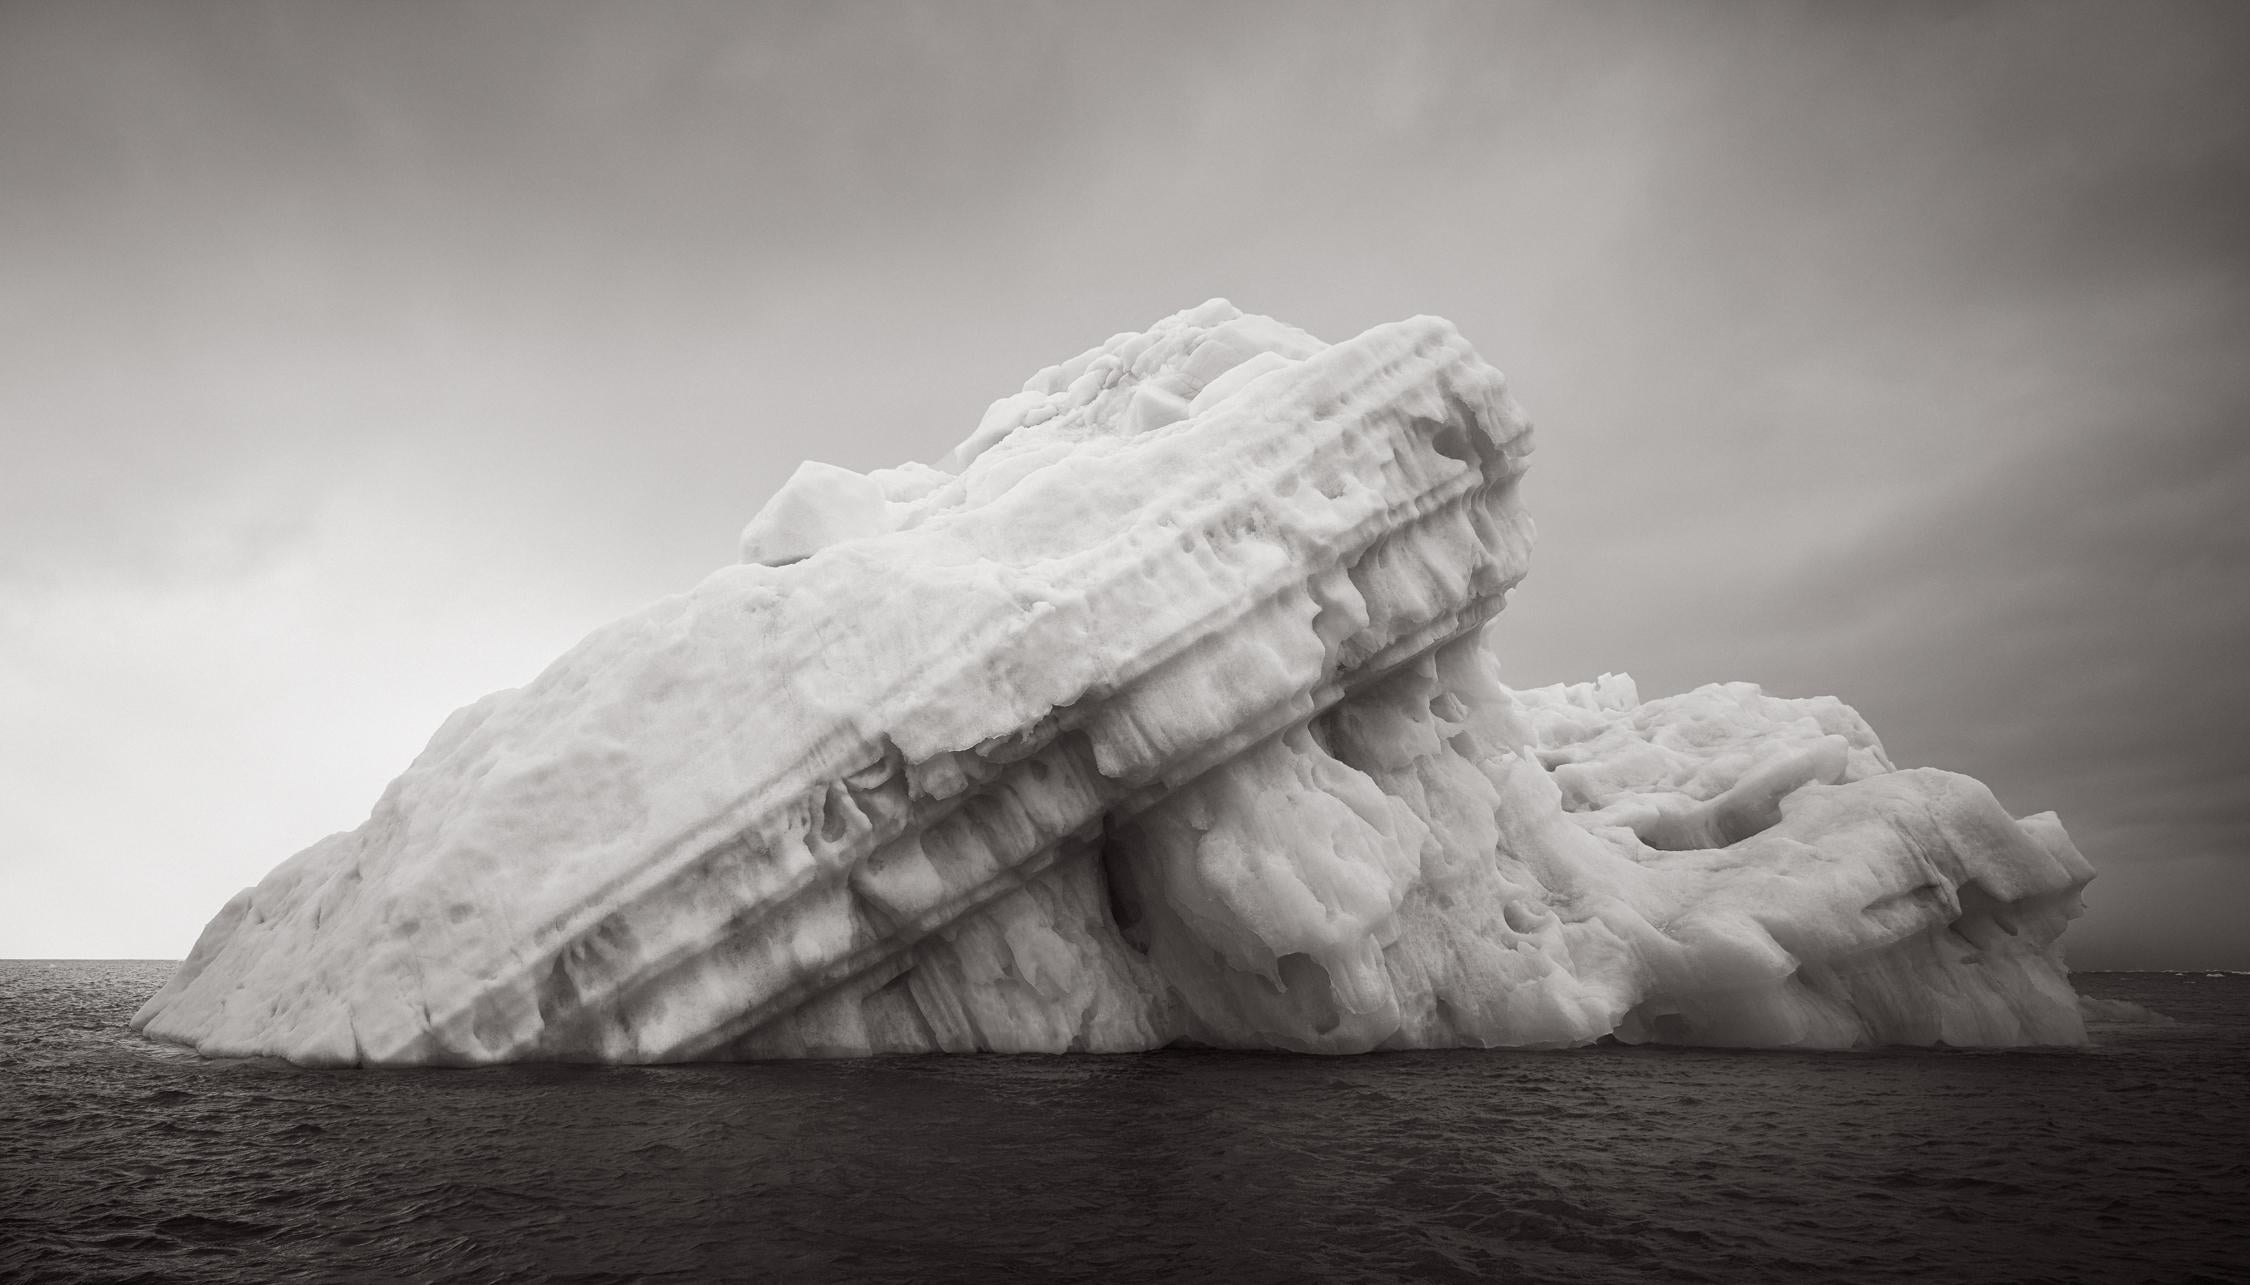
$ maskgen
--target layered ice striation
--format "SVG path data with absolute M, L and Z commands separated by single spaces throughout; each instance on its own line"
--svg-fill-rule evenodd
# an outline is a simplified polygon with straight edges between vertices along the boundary
M 1443 320 L 1415 317 L 1334 345 L 1216 300 L 1042 371 L 941 461 L 863 474 L 807 463 L 742 533 L 743 562 L 592 635 L 530 683 L 455 713 L 359 828 L 315 844 L 227 903 L 135 1026 L 213 1055 L 268 1054 L 307 1064 L 480 1064 L 533 1058 L 639 1062 L 922 1051 L 1134 1051 L 1178 1043 L 1339 1053 L 1406 1047 L 1578 1044 L 1597 1039 L 1747 1046 L 2077 1043 L 2084 1033 L 2058 944 L 2091 871 L 2050 813 L 2016 820 L 1972 779 L 1893 766 L 1867 724 L 1835 699 L 1783 700 L 1738 683 L 1642 703 L 1627 679 L 1513 692 L 1500 684 L 1486 626 L 1525 571 L 1533 533 L 1516 495 L 1531 436 L 1501 377 Z

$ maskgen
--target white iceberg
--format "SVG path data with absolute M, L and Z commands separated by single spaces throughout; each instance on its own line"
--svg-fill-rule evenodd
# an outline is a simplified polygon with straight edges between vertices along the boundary
M 1498 374 L 1443 320 L 1415 317 L 1334 345 L 1215 300 L 1043 370 L 934 467 L 801 469 L 743 532 L 743 562 L 589 637 L 528 685 L 455 713 L 357 830 L 315 844 L 227 903 L 134 1026 L 213 1055 L 275 1055 L 306 1064 L 480 1064 L 533 1058 L 640 1062 L 915 1051 L 1132 1051 L 1179 1043 L 1343 1053 L 1385 1048 L 1577 1044 L 1601 1038 L 1748 1046 L 2077 1043 L 2085 1031 L 2058 944 L 2091 871 L 2051 814 L 2014 820 L 1972 779 L 1892 766 L 1866 723 L 1835 699 L 1781 700 L 1737 683 L 1641 704 L 1627 679 L 1512 693 L 1500 684 L 1487 625 L 1527 567 L 1533 531 L 1516 498 L 1531 434 Z

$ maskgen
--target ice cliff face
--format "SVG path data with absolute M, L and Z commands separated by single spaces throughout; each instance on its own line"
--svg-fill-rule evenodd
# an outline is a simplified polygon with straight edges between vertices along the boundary
M 1526 569 L 1532 529 L 1515 496 L 1531 440 L 1501 378 L 1442 320 L 1418 317 L 1333 345 L 1216 300 L 1042 371 L 941 462 L 861 474 L 806 464 L 743 532 L 743 563 L 592 635 L 532 682 L 453 715 L 357 830 L 321 841 L 227 903 L 135 1026 L 214 1055 L 271 1054 L 310 1064 L 474 1064 L 523 1059 L 670 1060 L 918 1051 L 1135 1051 L 1177 1042 L 1329 1052 L 1456 1045 L 1570 1045 L 1598 1038 L 1748 1045 L 2073 1043 L 2084 1037 L 2057 943 L 2091 872 L 2050 813 L 2016 821 L 1974 780 L 1891 765 L 1867 725 L 1836 700 L 1780 701 L 1741 683 L 1640 704 L 1628 680 L 1512 693 L 1500 684 L 1482 631 Z

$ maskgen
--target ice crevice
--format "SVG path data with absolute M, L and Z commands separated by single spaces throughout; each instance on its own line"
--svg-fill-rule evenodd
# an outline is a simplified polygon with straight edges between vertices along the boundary
M 1434 1046 L 1571 1045 L 1598 1039 L 1762 1046 L 2073 1043 L 2085 1037 L 2059 945 L 2091 870 L 2050 813 L 2017 820 L 1968 777 L 1894 766 L 1863 719 L 1832 697 L 1789 701 L 1736 682 L 1643 703 L 1628 678 L 1515 692 L 1499 681 L 1507 593 L 1528 572 L 1533 529 L 1517 495 L 1532 436 L 1503 379 L 1442 319 L 1414 317 L 1333 345 L 1215 299 L 1038 373 L 940 461 L 862 474 L 809 463 L 744 528 L 741 562 L 590 636 L 528 684 L 457 712 L 355 830 L 323 839 L 226 904 L 135 1026 L 214 1055 L 268 1054 L 308 1064 L 475 1065 L 526 1059 L 639 1062 L 931 1051 L 1129 1051 L 1181 1043 L 1333 1053 Z

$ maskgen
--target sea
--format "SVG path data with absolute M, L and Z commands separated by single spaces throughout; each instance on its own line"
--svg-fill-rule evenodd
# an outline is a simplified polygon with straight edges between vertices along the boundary
M 1569 1051 L 1445 1051 L 1335 1058 L 1183 1051 L 1121 1056 L 955 1056 L 654 1067 L 520 1066 L 476 1070 L 312 1071 L 265 1059 L 210 1060 L 132 1034 L 125 1021 L 175 966 L 169 961 L 0 961 L 0 1280 L 37 1282 L 644 1281 L 2189 1281 L 2250 1281 L 2250 975 L 2081 973 L 2080 989 L 2107 1002 L 2090 1048 L 2026 1051 L 1731 1052 L 1604 1045 Z

